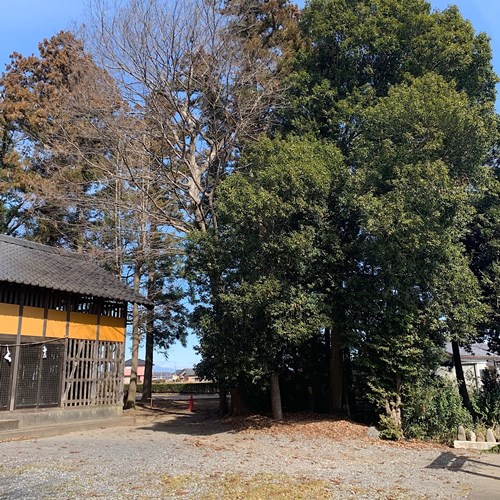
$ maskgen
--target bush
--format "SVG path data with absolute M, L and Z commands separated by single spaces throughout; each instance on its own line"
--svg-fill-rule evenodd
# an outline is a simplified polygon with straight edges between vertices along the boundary
M 407 392 L 402 414 L 404 435 L 409 438 L 438 441 L 450 445 L 456 437 L 457 429 L 460 424 L 467 428 L 473 428 L 473 422 L 470 413 L 463 407 L 456 382 L 438 376 L 427 381 L 414 384 Z
M 494 368 L 487 368 L 481 372 L 482 386 L 479 391 L 475 392 L 473 395 L 473 400 L 476 411 L 480 417 L 481 421 L 488 427 L 494 427 L 500 424 L 500 373 Z
M 392 440 L 396 441 L 401 439 L 403 436 L 401 429 L 399 429 L 394 419 L 386 415 L 380 415 L 379 425 L 380 437 L 381 439 Z
M 171 393 L 194 394 L 214 394 L 218 393 L 218 389 L 217 384 L 210 382 L 202 382 L 198 383 L 152 383 L 152 393 Z M 137 388 L 137 392 L 142 392 L 143 388 L 142 384 L 138 384 Z M 125 385 L 123 389 L 128 390 L 128 385 Z

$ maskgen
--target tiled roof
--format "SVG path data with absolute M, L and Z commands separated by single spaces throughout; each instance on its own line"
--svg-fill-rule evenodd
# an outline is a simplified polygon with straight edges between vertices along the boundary
M 30 242 L 17 238 L 0 235 L 0 281 L 19 284 L 28 285 L 98 297 L 119 301 L 124 301 L 146 305 L 151 305 L 148 299 L 136 293 L 127 285 L 86 257 L 61 249 Z
M 487 360 L 489 359 L 499 361 L 500 357 L 497 353 L 491 352 L 487 343 L 472 343 L 468 349 L 460 346 L 460 354 L 462 359 L 466 359 Z M 445 348 L 448 355 L 452 356 L 452 348 L 451 343 L 447 343 Z
M 179 376 L 195 376 L 196 374 L 194 369 L 190 368 L 184 368 L 186 369 L 176 370 L 175 374 Z
M 132 365 L 132 359 L 129 359 L 125 361 L 125 366 L 127 367 L 131 367 Z M 138 366 L 145 366 L 146 363 L 145 360 L 139 359 L 138 362 Z

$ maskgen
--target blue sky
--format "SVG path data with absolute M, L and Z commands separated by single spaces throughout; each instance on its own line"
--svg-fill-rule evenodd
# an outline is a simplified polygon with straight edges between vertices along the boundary
M 86 0 L 17 0 L 4 3 L 2 7 L 2 13 L 0 17 L 0 68 L 3 70 L 5 64 L 8 60 L 8 55 L 14 51 L 27 55 L 37 51 L 37 43 L 44 38 L 49 37 L 61 30 L 70 28 L 75 24 L 80 24 L 83 20 L 85 9 Z M 454 1 L 446 0 L 431 0 L 432 8 L 442 9 L 451 4 L 457 4 L 465 18 L 470 19 L 477 30 L 487 32 L 492 38 L 497 72 L 500 72 L 500 29 L 498 21 L 500 17 L 500 0 L 458 0 Z M 298 0 L 299 5 L 303 5 L 304 0 Z
M 53 35 L 59 31 L 77 26 L 83 22 L 86 2 L 82 0 L 17 0 L 4 3 L 0 17 L 0 71 L 4 70 L 9 54 L 16 51 L 26 55 L 37 53 L 37 46 L 40 41 Z M 436 9 L 443 9 L 452 3 L 458 6 L 464 17 L 470 20 L 477 31 L 485 31 L 492 38 L 493 56 L 493 63 L 497 73 L 500 75 L 500 0 L 431 0 L 432 7 Z M 180 368 L 189 367 L 199 360 L 193 350 L 193 345 L 197 343 L 195 338 L 190 338 L 188 348 L 183 348 L 179 345 L 172 348 L 169 352 L 169 358 L 166 362 L 159 353 L 156 357 L 156 365 Z M 298 0 L 299 5 L 303 5 L 303 0 Z

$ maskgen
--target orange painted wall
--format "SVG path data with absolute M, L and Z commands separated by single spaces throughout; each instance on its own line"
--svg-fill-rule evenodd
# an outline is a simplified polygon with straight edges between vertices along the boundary
M 88 340 L 96 340 L 97 336 L 97 316 L 91 314 L 71 312 L 70 316 L 69 337 L 72 338 Z
M 0 303 L 0 334 L 16 335 L 18 327 L 19 305 L 9 304 Z
M 101 316 L 100 321 L 100 328 L 99 339 L 103 341 L 124 342 L 125 326 L 125 318 L 114 318 L 105 316 Z
M 49 309 L 48 314 L 47 322 L 46 337 L 53 338 L 64 338 L 66 334 L 66 322 L 67 312 Z
M 69 337 L 94 341 L 97 337 L 97 316 L 89 314 L 72 312 L 70 316 Z M 26 336 L 40 337 L 43 335 L 44 309 L 25 306 L 23 310 L 23 315 L 21 329 L 21 335 Z M 99 338 L 103 341 L 124 342 L 125 330 L 125 318 L 100 317 L 100 331 Z M 0 303 L 0 334 L 17 335 L 19 307 L 18 305 Z M 66 311 L 60 311 L 49 309 L 47 318 L 46 337 L 51 338 L 64 338 L 66 334 L 66 321 L 67 315 Z
M 23 310 L 23 314 L 21 332 L 22 335 L 31 336 L 43 336 L 44 309 L 34 307 L 24 306 Z

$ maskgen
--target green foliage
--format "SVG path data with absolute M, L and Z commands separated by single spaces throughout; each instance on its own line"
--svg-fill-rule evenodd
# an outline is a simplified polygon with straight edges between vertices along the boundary
M 152 393 L 157 393 L 161 394 L 166 393 L 171 394 L 175 393 L 184 394 L 216 394 L 218 391 L 217 384 L 209 382 L 200 382 L 196 383 L 152 383 Z M 137 384 L 137 392 L 142 392 L 143 388 L 142 384 Z M 128 391 L 128 384 L 124 385 L 124 389 Z
M 482 188 L 473 199 L 476 211 L 474 218 L 471 222 L 465 242 L 470 259 L 470 267 L 479 281 L 486 304 L 490 307 L 490 313 L 486 321 L 481 324 L 480 332 L 487 336 L 490 349 L 494 352 L 500 353 L 500 311 L 498 307 L 500 296 L 500 179 L 497 165 L 485 170 L 485 177 Z M 492 151 L 490 162 L 496 165 L 498 154 L 498 144 Z
M 487 368 L 481 372 L 482 385 L 478 392 L 473 393 L 473 401 L 475 408 L 478 413 L 481 420 L 487 427 L 494 427 L 500 425 L 500 374 L 498 370 L 494 368 Z
M 396 401 L 401 387 L 436 367 L 439 362 L 439 347 L 445 338 L 460 336 L 468 340 L 474 336 L 478 323 L 485 318 L 487 308 L 483 307 L 476 277 L 471 273 L 461 240 L 471 219 L 471 185 L 462 179 L 465 174 L 471 181 L 477 176 L 491 140 L 490 119 L 481 120 L 481 108 L 472 104 L 440 76 L 430 74 L 395 88 L 375 106 L 365 112 L 360 136 L 351 156 L 356 166 L 355 179 L 358 183 L 361 232 L 366 233 L 361 256 L 365 279 L 369 284 L 370 296 L 363 306 L 364 314 L 357 361 L 365 370 L 365 378 L 373 395 L 383 407 L 389 399 Z M 473 154 L 464 162 L 469 145 Z M 468 146 L 455 143 L 457 137 Z M 469 122 L 469 113 L 476 117 Z M 469 286 L 463 287 L 465 279 Z
M 199 367 L 201 374 L 224 383 L 234 383 L 243 378 L 255 381 L 285 367 L 286 352 L 294 349 L 318 332 L 323 323 L 321 297 L 314 289 L 314 264 L 318 254 L 317 244 L 321 225 L 327 215 L 327 204 L 332 185 L 337 184 L 347 171 L 336 148 L 312 139 L 291 137 L 271 140 L 263 138 L 247 152 L 240 162 L 249 168 L 231 176 L 221 184 L 218 197 L 218 232 L 194 235 L 191 241 L 188 270 L 207 300 L 196 309 L 193 317 L 200 340 L 200 352 L 204 355 Z M 217 284 L 217 295 L 209 297 L 213 286 Z
M 460 424 L 467 428 L 473 428 L 472 417 L 462 405 L 461 400 L 456 383 L 442 377 L 434 377 L 409 385 L 406 392 L 405 404 L 403 408 L 403 430 L 406 437 L 427 440 L 431 440 L 451 444 L 456 437 L 457 428 Z
M 366 161 L 374 171 L 371 175 L 377 175 L 372 180 L 377 188 L 382 189 L 386 187 L 381 183 L 392 180 L 396 168 L 427 162 L 432 163 L 439 161 L 445 164 L 451 178 L 476 184 L 479 172 L 494 140 L 496 123 L 491 108 L 472 103 L 466 93 L 456 91 L 453 84 L 448 82 L 441 76 L 435 73 L 428 73 L 405 83 L 394 87 L 372 107 L 366 110 L 363 115 L 361 144 L 357 144 L 355 150 L 354 163 L 363 167 Z M 378 153 L 372 158 L 374 150 Z
M 288 129 L 308 133 L 313 132 L 332 139 L 347 153 L 358 135 L 361 114 L 392 88 L 414 77 L 420 77 L 430 72 L 438 73 L 459 91 L 464 91 L 472 102 L 491 105 L 494 101 L 496 77 L 491 67 L 491 49 L 488 38 L 484 33 L 476 34 L 470 22 L 464 19 L 455 6 L 442 11 L 431 12 L 430 3 L 424 0 L 397 1 L 393 0 L 312 0 L 303 11 L 301 24 L 304 48 L 297 58 L 294 72 L 289 77 L 289 104 L 283 120 Z
M 396 441 L 402 439 L 403 433 L 401 429 L 397 425 L 394 419 L 386 415 L 381 415 L 379 421 L 379 427 L 380 435 L 379 435 L 381 439 L 390 440 Z

